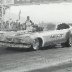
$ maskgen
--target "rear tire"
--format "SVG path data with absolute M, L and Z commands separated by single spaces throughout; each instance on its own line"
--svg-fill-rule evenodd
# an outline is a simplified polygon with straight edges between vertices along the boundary
M 68 38 L 66 42 L 65 43 L 61 43 L 62 47 L 71 47 L 71 38 Z
M 40 46 L 40 44 L 39 39 L 34 39 L 32 47 L 34 51 L 35 49 L 35 51 L 39 50 Z

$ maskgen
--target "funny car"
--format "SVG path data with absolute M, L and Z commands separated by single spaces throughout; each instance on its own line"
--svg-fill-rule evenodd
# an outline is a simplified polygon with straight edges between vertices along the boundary
M 34 50 L 38 50 L 39 48 L 51 45 L 54 45 L 61 44 L 62 47 L 70 47 L 71 45 L 71 39 L 70 35 L 71 37 L 71 32 L 69 26 L 67 29 L 64 25 L 64 28 L 62 24 L 58 25 L 57 25 L 54 30 L 44 30 L 40 31 L 36 32 L 38 31 L 32 32 L 26 32 L 24 31 L 20 32 L 22 31 L 18 32 L 4 32 L 6 31 L 0 32 L 0 45 L 2 45 L 6 47 L 10 47 L 25 48 L 33 48 Z

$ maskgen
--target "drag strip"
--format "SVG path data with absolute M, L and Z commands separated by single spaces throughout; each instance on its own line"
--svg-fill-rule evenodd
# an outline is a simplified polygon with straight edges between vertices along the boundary
M 47 47 L 47 48 L 42 50 L 34 51 L 27 49 L 7 49 L 4 47 L 0 47 L 0 72 L 21 72 L 30 71 L 34 71 L 38 69 L 41 69 L 53 66 L 61 63 L 71 61 L 72 59 L 72 47 L 68 47 L 70 48 L 66 47 L 65 48 L 57 47 Z

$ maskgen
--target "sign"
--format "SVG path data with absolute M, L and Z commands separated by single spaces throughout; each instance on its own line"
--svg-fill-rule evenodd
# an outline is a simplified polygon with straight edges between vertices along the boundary
M 21 4 L 30 3 L 31 0 L 14 0 L 14 4 Z
M 49 2 L 46 0 L 14 0 L 14 4 L 21 4 L 32 3 L 30 4 L 35 3 L 40 3 Z
M 29 4 L 36 3 L 40 4 L 43 3 L 49 3 L 54 2 L 58 2 L 60 0 L 14 0 L 14 4 L 22 4 L 31 3 Z
M 3 4 L 5 5 L 14 4 L 14 0 L 3 0 Z

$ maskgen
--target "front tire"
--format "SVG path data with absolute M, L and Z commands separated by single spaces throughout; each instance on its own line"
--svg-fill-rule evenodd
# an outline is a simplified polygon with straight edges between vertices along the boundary
M 34 39 L 32 47 L 34 48 L 32 49 L 36 51 L 37 50 L 39 50 L 40 46 L 40 44 L 39 39 Z
M 63 48 L 64 47 L 71 47 L 71 38 L 68 38 L 66 42 L 61 44 Z

